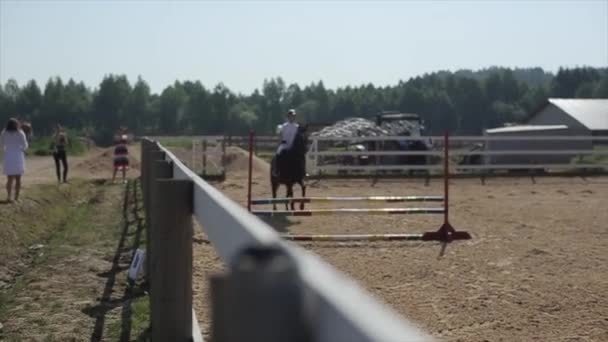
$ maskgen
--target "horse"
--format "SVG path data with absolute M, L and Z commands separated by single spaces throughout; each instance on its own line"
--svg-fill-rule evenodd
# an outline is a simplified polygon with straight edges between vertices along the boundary
M 286 197 L 290 198 L 293 197 L 293 185 L 297 183 L 300 185 L 302 192 L 302 197 L 306 196 L 306 187 L 304 183 L 304 179 L 306 175 L 306 155 L 308 142 L 308 138 L 306 133 L 307 127 L 303 126 L 299 126 L 291 148 L 283 152 L 280 163 L 278 162 L 276 154 L 273 158 L 271 164 L 270 179 L 273 199 L 277 197 L 277 190 L 280 184 L 284 184 L 287 188 Z M 304 202 L 300 202 L 300 210 L 304 210 Z M 291 204 L 291 210 L 295 210 L 293 201 Z M 272 204 L 275 211 L 276 209 L 276 204 Z M 289 210 L 288 204 L 286 203 L 286 210 Z

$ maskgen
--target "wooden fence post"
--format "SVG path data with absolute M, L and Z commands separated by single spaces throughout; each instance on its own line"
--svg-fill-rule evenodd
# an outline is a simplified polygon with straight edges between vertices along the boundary
M 173 177 L 173 166 L 171 162 L 160 159 L 152 162 L 150 169 L 151 170 L 150 175 L 153 180 L 162 179 L 167 179 Z M 147 230 L 149 239 L 147 241 L 147 265 L 149 270 L 153 270 L 156 266 L 155 259 L 155 255 L 153 249 L 152 242 L 155 238 L 154 226 L 152 214 L 152 207 L 150 210 L 150 218 L 151 220 Z M 156 193 L 154 186 L 150 190 L 150 198 L 162 197 L 162 194 Z
M 190 169 L 196 172 L 196 139 L 192 139 L 191 142 L 191 162 Z
M 150 238 L 149 233 L 149 225 L 150 223 L 148 214 L 150 209 L 149 204 L 149 183 L 150 171 L 148 165 L 148 161 L 150 157 L 151 146 L 152 144 L 150 140 L 144 139 L 141 144 L 140 176 L 142 193 L 142 198 L 144 210 L 144 214 L 146 227 L 146 242 L 147 244 Z M 146 247 L 145 275 L 145 279 L 149 281 L 149 275 L 148 273 L 150 268 L 148 263 L 150 256 Z
M 148 165 L 149 155 L 152 150 L 152 142 L 146 139 L 142 140 L 141 153 L 141 163 L 140 168 L 141 180 L 141 184 L 144 203 L 144 207 L 147 211 L 149 209 L 149 205 L 147 197 L 149 190 L 149 169 Z
M 156 179 L 154 183 L 154 196 L 152 200 L 152 223 L 154 235 L 152 242 L 155 264 L 151 274 L 151 299 L 152 303 L 151 319 L 152 341 L 190 341 L 192 337 L 192 226 L 193 182 L 188 180 Z
M 221 145 L 221 172 L 219 172 L 223 175 L 225 175 L 226 161 L 227 163 L 226 156 L 226 144 L 225 139 L 223 139 Z
M 202 173 L 203 177 L 206 176 L 207 166 L 207 142 L 208 141 L 204 140 L 202 142 Z
M 146 259 L 145 263 L 146 267 L 146 279 L 150 281 L 150 272 L 153 267 L 151 263 L 153 256 L 152 247 L 150 243 L 151 239 L 152 221 L 151 213 L 152 209 L 151 205 L 152 193 L 152 185 L 155 178 L 154 165 L 156 161 L 161 161 L 165 159 L 165 152 L 159 151 L 157 143 L 152 143 L 147 152 L 146 164 L 141 167 L 146 169 L 146 187 L 147 191 L 144 195 L 144 203 L 146 208 L 145 212 L 146 228 Z

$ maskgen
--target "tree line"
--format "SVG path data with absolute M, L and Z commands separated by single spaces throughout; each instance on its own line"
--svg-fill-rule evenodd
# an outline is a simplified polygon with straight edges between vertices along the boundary
M 540 68 L 515 69 L 495 67 L 476 71 L 462 70 L 454 72 L 442 71 L 415 77 L 392 86 L 381 87 L 370 84 L 328 90 L 321 81 L 304 86 L 288 84 L 280 77 L 264 80 L 262 87 L 247 95 L 233 92 L 221 83 L 212 88 L 207 88 L 199 81 L 178 81 L 168 86 L 159 94 L 152 93 L 146 81 L 140 77 L 132 84 L 125 75 L 106 75 L 97 88 L 91 88 L 83 83 L 70 79 L 66 82 L 59 77 L 50 78 L 43 89 L 33 80 L 21 86 L 13 79 L 0 86 L 0 120 L 4 123 L 10 116 L 31 120 L 37 135 L 49 134 L 57 124 L 80 130 L 86 130 L 99 144 L 107 144 L 118 127 L 125 126 L 132 132 L 138 134 L 244 134 L 252 128 L 261 134 L 272 134 L 289 108 L 296 108 L 299 122 L 322 124 L 329 124 L 348 117 L 369 117 L 384 110 L 397 110 L 402 112 L 419 114 L 425 122 L 427 133 L 436 134 L 447 129 L 457 134 L 479 134 L 484 128 L 497 127 L 509 122 L 522 122 L 550 97 L 575 98 L 608 98 L 608 68 L 562 68 L 555 75 Z

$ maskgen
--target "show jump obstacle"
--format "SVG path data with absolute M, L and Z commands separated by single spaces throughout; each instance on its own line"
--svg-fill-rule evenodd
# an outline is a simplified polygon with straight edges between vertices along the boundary
M 252 181 L 252 165 L 253 159 L 254 133 L 250 131 L 249 142 L 249 162 L 247 207 L 250 212 L 261 217 L 313 216 L 326 215 L 401 215 L 424 214 L 443 214 L 444 221 L 441 227 L 436 231 L 417 234 L 349 234 L 315 235 L 297 235 L 287 234 L 283 235 L 283 239 L 298 241 L 381 241 L 414 240 L 450 242 L 454 240 L 471 239 L 470 233 L 463 231 L 456 231 L 449 221 L 449 136 L 447 131 L 444 135 L 444 196 L 382 196 L 360 197 L 322 197 L 251 199 Z M 327 203 L 329 202 L 384 202 L 388 203 L 407 202 L 442 202 L 444 207 L 410 208 L 396 208 L 354 209 L 350 208 L 334 209 L 294 210 L 252 210 L 251 205 L 310 203 Z

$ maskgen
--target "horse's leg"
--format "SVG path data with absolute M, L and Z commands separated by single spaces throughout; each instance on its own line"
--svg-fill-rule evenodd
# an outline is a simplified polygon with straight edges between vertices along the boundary
M 306 196 L 306 187 L 303 180 L 301 180 L 298 182 L 301 187 L 302 194 L 302 198 L 305 198 Z M 303 200 L 301 203 L 300 201 L 300 210 L 304 210 L 304 207 L 305 205 Z
M 286 184 L 287 190 L 286 197 L 289 198 L 293 198 L 293 183 L 289 183 L 291 184 Z M 291 210 L 295 210 L 294 206 L 294 202 L 291 202 Z M 289 210 L 288 204 L 286 202 L 286 210 Z
M 271 175 L 271 179 L 272 197 L 273 199 L 276 198 L 277 194 L 277 190 L 279 185 L 278 181 L 273 177 Z M 273 210 L 277 210 L 276 205 L 276 203 L 273 203 Z

